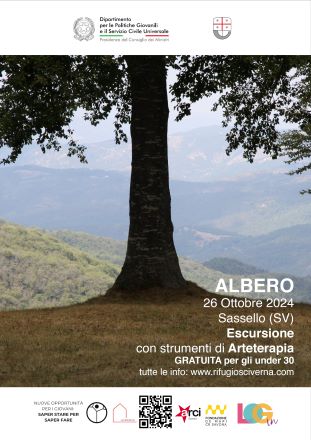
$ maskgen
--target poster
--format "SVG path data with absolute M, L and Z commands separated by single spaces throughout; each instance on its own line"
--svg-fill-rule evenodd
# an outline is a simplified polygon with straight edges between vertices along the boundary
M 0 320 L 0 412 L 3 431 L 18 439 L 30 431 L 32 439 L 76 438 L 113 436 L 183 438 L 207 436 L 216 439 L 239 438 L 310 439 L 310 295 L 311 291 L 310 240 L 311 34 L 309 1 L 220 1 L 122 1 L 118 2 L 50 1 L 1 1 L 0 58 Z

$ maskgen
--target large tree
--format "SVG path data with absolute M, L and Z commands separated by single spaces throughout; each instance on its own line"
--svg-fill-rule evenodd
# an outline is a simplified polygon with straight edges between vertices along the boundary
M 112 111 L 115 115 L 115 137 L 117 143 L 128 140 L 122 126 L 130 122 L 132 143 L 132 166 L 130 196 L 130 225 L 126 258 L 121 272 L 114 285 L 121 289 L 135 289 L 153 287 L 181 288 L 186 283 L 181 273 L 174 245 L 169 186 L 167 132 L 168 115 L 167 70 L 171 68 L 176 70 L 176 80 L 170 89 L 178 120 L 191 113 L 191 104 L 204 97 L 217 96 L 213 111 L 219 107 L 223 108 L 223 125 L 228 126 L 227 141 L 227 154 L 239 147 L 248 161 L 252 162 L 259 149 L 273 158 L 277 158 L 281 149 L 278 139 L 278 125 L 282 120 L 297 123 L 301 129 L 310 123 L 310 114 L 302 103 L 306 96 L 301 91 L 310 77 L 311 67 L 310 57 L 279 56 L 43 56 L 1 56 L 0 61 L 1 82 L 0 89 L 0 147 L 6 147 L 7 155 L 2 158 L 2 164 L 14 163 L 26 146 L 36 142 L 44 153 L 48 149 L 60 150 L 63 141 L 68 142 L 68 156 L 77 155 L 82 162 L 86 161 L 85 147 L 76 142 L 70 124 L 77 109 L 85 109 L 85 118 L 95 125 L 107 118 Z

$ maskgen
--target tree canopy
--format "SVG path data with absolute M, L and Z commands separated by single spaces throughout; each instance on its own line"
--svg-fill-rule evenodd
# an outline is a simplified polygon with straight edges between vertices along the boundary
M 131 121 L 131 100 L 127 56 L 0 56 L 1 83 L 0 94 L 0 147 L 9 147 L 9 154 L 1 160 L 3 164 L 14 162 L 21 153 L 24 146 L 36 141 L 44 153 L 48 149 L 60 150 L 62 141 L 68 144 L 68 156 L 77 155 L 82 162 L 86 160 L 85 147 L 78 142 L 70 125 L 76 110 L 81 107 L 85 112 L 85 119 L 94 125 L 105 119 L 113 112 L 115 137 L 117 143 L 128 140 L 122 126 Z M 213 110 L 223 108 L 223 125 L 229 127 L 227 153 L 241 147 L 245 158 L 252 162 L 259 148 L 276 159 L 283 148 L 279 141 L 278 125 L 281 121 L 297 124 L 300 130 L 304 130 L 310 123 L 310 106 L 311 58 L 307 56 L 173 56 L 165 58 L 166 66 L 175 70 L 177 74 L 176 81 L 170 88 L 179 121 L 191 113 L 191 104 L 204 97 L 216 96 Z

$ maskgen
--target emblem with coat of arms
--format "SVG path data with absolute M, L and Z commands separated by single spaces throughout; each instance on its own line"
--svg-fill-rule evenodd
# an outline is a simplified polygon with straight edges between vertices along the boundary
M 221 39 L 223 40 L 228 38 L 231 34 L 232 28 L 232 22 L 231 18 L 227 17 L 217 17 L 213 19 L 213 32 L 216 38 Z
M 74 37 L 75 38 L 80 41 L 84 40 L 88 41 L 94 38 L 95 27 L 94 24 L 93 20 L 87 17 L 81 17 L 76 20 L 75 20 L 73 28 L 75 34 Z

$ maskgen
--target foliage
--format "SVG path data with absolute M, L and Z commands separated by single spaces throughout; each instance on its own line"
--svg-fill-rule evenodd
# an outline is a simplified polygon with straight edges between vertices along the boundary
M 287 157 L 286 163 L 291 164 L 298 164 L 298 168 L 289 172 L 290 175 L 301 174 L 307 171 L 311 171 L 311 123 L 303 130 L 291 130 L 280 134 L 278 142 L 282 148 L 282 154 Z M 306 190 L 301 190 L 301 195 L 306 193 L 311 194 L 311 188 Z
M 7 56 L 0 56 L 0 148 L 6 146 L 10 148 L 10 154 L 0 162 L 4 164 L 15 162 L 25 145 L 29 145 L 35 140 L 44 154 L 47 149 L 61 150 L 60 140 L 65 140 L 69 146 L 67 156 L 77 155 L 81 162 L 86 162 L 85 147 L 79 144 L 74 138 L 74 132 L 69 126 L 76 110 L 81 107 L 85 109 L 85 119 L 96 125 L 103 119 L 107 118 L 113 108 L 116 108 L 115 131 L 118 140 L 127 140 L 121 128 L 121 124 L 128 121 L 127 116 L 122 109 L 129 100 L 123 60 L 110 56 Z
M 57 238 L 57 239 L 81 250 L 98 259 L 111 262 L 119 266 L 123 263 L 126 250 L 126 243 L 123 241 L 111 239 L 106 237 L 96 236 L 82 232 L 75 232 L 67 230 L 60 230 L 58 231 L 50 231 L 48 232 Z
M 44 152 L 48 149 L 60 150 L 61 146 L 60 139 L 66 140 L 69 146 L 68 156 L 77 155 L 81 161 L 86 161 L 85 147 L 78 144 L 70 127 L 70 123 L 76 110 L 82 107 L 85 111 L 85 118 L 95 125 L 106 119 L 113 110 L 115 117 L 115 133 L 116 141 L 127 140 L 121 126 L 131 120 L 131 96 L 126 57 L 102 56 L 1 56 L 0 61 L 0 148 L 6 146 L 10 149 L 10 154 L 1 161 L 5 164 L 16 161 L 24 146 L 36 141 Z M 223 108 L 224 126 L 234 123 L 227 135 L 227 154 L 239 147 L 244 148 L 243 157 L 252 162 L 257 151 L 261 149 L 275 159 L 281 151 L 278 142 L 277 126 L 282 121 L 297 123 L 301 130 L 310 123 L 310 113 L 308 109 L 310 94 L 311 60 L 309 56 L 181 56 L 177 57 L 166 57 L 166 66 L 177 70 L 177 80 L 170 88 L 178 115 L 178 120 L 191 113 L 191 104 L 204 97 L 218 94 L 219 98 L 213 109 Z
M 282 121 L 289 123 L 296 123 L 302 129 L 308 125 L 311 117 L 309 109 L 310 98 L 311 56 L 182 56 L 174 63 L 178 73 L 176 82 L 171 88 L 179 115 L 178 120 L 191 113 L 191 104 L 206 96 L 211 96 L 217 92 L 221 95 L 214 105 L 213 110 L 222 107 L 224 116 L 223 125 L 234 124 L 227 134 L 227 154 L 240 147 L 244 150 L 243 155 L 248 161 L 252 162 L 258 150 L 262 149 L 264 153 L 270 155 L 273 159 L 277 158 L 281 150 L 278 140 L 278 124 Z
M 118 267 L 109 262 L 102 262 L 82 252 L 59 241 L 53 236 L 36 229 L 25 228 L 6 223 L 0 223 L 0 309 L 48 307 L 67 305 L 84 301 L 88 298 L 103 294 L 112 284 L 118 272 Z

